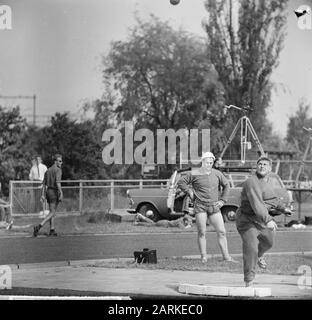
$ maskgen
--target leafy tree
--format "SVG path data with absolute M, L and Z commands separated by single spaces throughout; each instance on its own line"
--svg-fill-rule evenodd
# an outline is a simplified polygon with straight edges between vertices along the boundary
M 287 131 L 286 139 L 293 147 L 298 153 L 298 156 L 301 158 L 307 146 L 310 136 L 308 132 L 303 129 L 303 127 L 310 128 L 312 127 L 312 119 L 309 115 L 310 107 L 304 100 L 301 100 L 298 109 L 295 114 L 289 118 L 289 121 Z
M 103 79 L 105 86 L 102 99 L 86 105 L 85 110 L 93 109 L 95 113 L 95 120 L 98 124 L 102 124 L 102 133 L 105 128 L 118 126 L 124 121 L 132 121 L 135 125 L 134 130 L 145 128 L 154 131 L 158 129 L 178 129 L 210 128 L 212 121 L 218 122 L 222 101 L 222 93 L 217 74 L 207 57 L 207 48 L 204 40 L 182 29 L 176 30 L 172 28 L 168 22 L 163 22 L 151 15 L 150 21 L 144 22 L 137 18 L 137 24 L 130 30 L 128 39 L 124 41 L 116 41 L 112 43 L 109 54 L 103 58 Z M 139 172 L 135 166 L 124 166 L 123 170 L 118 170 L 128 176 L 138 176 Z M 177 155 L 179 150 L 179 141 L 177 141 Z M 134 142 L 134 148 L 138 145 Z
M 194 128 L 206 115 L 208 109 L 214 113 L 213 107 L 219 100 L 217 81 L 217 74 L 207 59 L 207 54 L 205 42 L 197 37 L 181 29 L 177 31 L 172 28 L 168 22 L 161 22 L 156 16 L 151 16 L 151 21 L 143 22 L 137 19 L 137 25 L 132 29 L 128 40 L 113 42 L 108 56 L 104 58 L 104 82 L 106 86 L 105 98 L 109 98 L 106 104 L 112 106 L 118 121 L 135 120 L 139 127 L 171 129 L 186 128 Z
M 274 69 L 278 64 L 278 60 L 282 47 L 285 34 L 286 12 L 287 1 L 281 0 L 266 1 L 250 0 L 206 0 L 205 5 L 209 17 L 203 24 L 207 34 L 209 50 L 209 57 L 219 75 L 219 80 L 223 86 L 226 105 L 232 104 L 241 107 L 250 106 L 253 110 L 248 114 L 260 139 L 267 135 L 269 125 L 266 119 L 266 109 L 270 103 L 272 84 L 270 77 Z M 227 113 L 223 129 L 228 137 L 233 128 L 233 124 L 243 115 L 236 111 L 232 111 Z
M 26 142 L 29 137 L 28 127 L 25 119 L 21 116 L 19 107 L 16 107 L 8 109 L 0 106 L 0 181 L 2 185 L 2 190 L 5 195 L 8 195 L 9 189 L 9 181 L 14 180 L 27 179 L 28 175 L 28 171 L 30 168 L 30 157 L 34 150 L 30 147 L 26 147 Z
M 54 154 L 59 153 L 63 155 L 63 179 L 90 179 L 105 178 L 107 177 L 101 156 L 101 147 L 99 143 L 98 138 L 95 133 L 94 126 L 91 121 L 86 121 L 79 123 L 70 119 L 67 113 L 56 113 L 51 119 L 51 125 L 41 129 L 37 143 L 37 149 L 40 153 L 45 163 L 49 166 L 53 164 L 52 158 Z

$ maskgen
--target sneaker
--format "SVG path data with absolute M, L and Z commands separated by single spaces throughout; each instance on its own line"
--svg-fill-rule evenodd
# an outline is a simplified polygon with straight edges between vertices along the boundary
M 201 260 L 202 263 L 207 263 L 207 257 L 202 257 Z
M 245 281 L 245 287 L 253 287 L 253 281 Z
M 36 237 L 37 237 L 38 233 L 40 229 L 40 225 L 38 225 L 34 227 L 33 236 Z
M 267 264 L 264 258 L 265 257 L 259 257 L 258 260 L 257 265 L 258 263 L 258 265 L 261 269 L 265 269 L 267 268 Z
M 55 230 L 53 228 L 51 231 L 50 229 L 49 236 L 57 236 L 57 234 Z

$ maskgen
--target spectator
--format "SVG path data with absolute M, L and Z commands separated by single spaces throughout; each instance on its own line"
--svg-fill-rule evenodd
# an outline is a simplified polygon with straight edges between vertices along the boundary
M 62 169 L 61 169 L 63 161 L 62 162 L 62 157 L 59 153 L 54 156 L 54 163 L 46 172 L 44 178 L 42 192 L 42 196 L 41 198 L 42 202 L 47 201 L 49 205 L 49 213 L 39 225 L 34 226 L 34 230 L 33 234 L 35 238 L 38 234 L 39 231 L 48 221 L 50 225 L 50 231 L 49 236 L 57 236 L 54 226 L 54 221 L 58 205 L 63 200 L 63 194 L 61 186 Z
M 7 228 L 8 228 L 13 224 L 13 220 L 11 216 L 10 207 L 10 203 L 3 199 L 2 195 L 1 186 L 1 182 L 0 184 L 0 225 L 2 225 Z
M 169 220 L 163 219 L 159 220 L 156 222 L 148 217 L 149 215 L 147 210 L 147 216 L 145 216 L 137 212 L 134 223 L 136 225 L 152 226 L 167 227 L 175 227 L 184 228 L 186 229 L 191 227 L 192 225 L 192 217 L 186 214 L 184 216 L 174 220 Z
M 47 171 L 47 168 L 42 162 L 41 156 L 38 155 L 38 156 L 32 158 L 32 166 L 29 175 L 29 179 L 33 181 L 43 181 L 45 172 Z
M 223 174 L 219 171 L 212 168 L 216 157 L 211 152 L 207 152 L 202 155 L 200 168 L 190 172 L 178 181 L 178 186 L 183 192 L 187 193 L 192 201 L 194 201 L 194 211 L 198 232 L 198 241 L 199 249 L 203 263 L 207 262 L 206 241 L 206 232 L 207 218 L 216 231 L 218 241 L 223 257 L 224 261 L 235 262 L 235 260 L 229 255 L 226 236 L 226 232 L 222 215 L 220 210 L 221 208 L 227 200 L 229 191 L 229 183 Z M 222 191 L 221 195 L 219 194 L 221 189 Z

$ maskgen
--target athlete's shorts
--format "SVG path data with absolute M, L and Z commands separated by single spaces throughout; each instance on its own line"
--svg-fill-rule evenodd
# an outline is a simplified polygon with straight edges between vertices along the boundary
M 58 190 L 53 189 L 49 188 L 48 188 L 46 192 L 46 197 L 47 201 L 49 204 L 54 203 L 58 204 L 59 202 Z
M 204 203 L 199 201 L 195 201 L 194 206 L 194 212 L 195 216 L 197 213 L 204 212 L 206 212 L 208 216 L 210 216 L 216 213 L 220 212 L 220 208 L 216 205 L 214 203 L 212 204 Z

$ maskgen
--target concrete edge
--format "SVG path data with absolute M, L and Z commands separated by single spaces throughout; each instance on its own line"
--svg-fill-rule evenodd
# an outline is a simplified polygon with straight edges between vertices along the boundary
M 268 297 L 272 296 L 271 288 L 255 287 L 237 287 L 221 286 L 201 285 L 197 285 L 184 283 L 180 283 L 178 290 L 180 293 L 189 294 L 201 295 L 216 296 L 242 297 Z
M 284 255 L 312 255 L 312 251 L 291 251 L 289 252 L 268 252 L 264 254 L 267 255 L 275 255 L 279 256 Z M 185 259 L 199 259 L 202 257 L 199 255 L 187 255 L 185 256 L 174 256 L 171 258 L 178 259 L 180 258 Z M 222 255 L 220 254 L 208 254 L 207 257 L 207 259 L 212 258 L 222 258 Z M 239 254 L 231 254 L 232 257 L 241 257 L 243 256 L 242 253 L 237 253 Z
M 113 258 L 109 259 L 93 259 L 79 260 L 57 261 L 46 262 L 36 263 L 32 263 L 12 264 L 8 264 L 9 267 L 13 270 L 19 270 L 44 268 L 59 267 L 68 267 L 72 266 L 73 267 L 86 266 L 90 264 L 95 264 L 100 263 L 104 261 L 107 262 L 116 262 L 120 261 L 125 262 L 135 260 L 132 258 Z
M 132 300 L 130 296 L 47 296 L 41 295 L 43 296 L 12 295 L 0 295 L 0 301 L 3 300 Z

